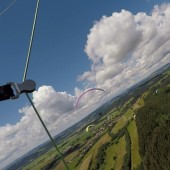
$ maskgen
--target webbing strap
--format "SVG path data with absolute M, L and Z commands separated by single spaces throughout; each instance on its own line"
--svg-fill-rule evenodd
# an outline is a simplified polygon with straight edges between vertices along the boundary
M 9 99 L 14 96 L 15 96 L 12 87 L 11 89 L 11 85 L 7 85 L 9 84 L 1 86 L 0 87 L 0 101 Z

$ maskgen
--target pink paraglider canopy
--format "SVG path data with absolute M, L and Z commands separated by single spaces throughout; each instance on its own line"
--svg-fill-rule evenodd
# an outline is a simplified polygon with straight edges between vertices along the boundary
M 76 108 L 77 108 L 80 100 L 82 96 L 88 92 L 95 90 L 99 90 L 105 92 L 103 89 L 99 88 L 92 88 L 90 89 L 89 89 L 81 94 L 78 98 L 76 104 Z

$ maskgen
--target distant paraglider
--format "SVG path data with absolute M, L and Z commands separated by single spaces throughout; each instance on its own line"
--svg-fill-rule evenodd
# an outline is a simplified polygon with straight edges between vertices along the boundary
M 133 114 L 133 119 L 137 118 L 136 117 L 136 114 Z
M 102 113 L 102 112 L 100 112 L 99 114 L 101 117 Z
M 105 92 L 103 89 L 99 88 L 93 88 L 89 89 L 81 94 L 78 98 L 76 104 L 76 108 L 77 108 L 80 100 L 85 94 L 91 91 L 98 90 Z
M 158 90 L 160 89 L 157 89 L 156 92 L 156 94 L 158 94 Z
M 90 125 L 86 127 L 86 132 L 89 132 L 91 127 L 95 126 L 94 125 Z

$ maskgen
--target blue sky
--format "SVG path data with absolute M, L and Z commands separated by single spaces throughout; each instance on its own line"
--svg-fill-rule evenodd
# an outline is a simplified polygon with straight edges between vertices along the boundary
M 76 0 L 75 2 L 63 0 L 58 1 L 52 0 L 50 2 L 41 0 L 34 42 L 31 56 L 31 60 L 28 72 L 28 78 L 35 80 L 38 87 L 42 85 L 50 85 L 59 91 L 66 91 L 69 93 L 73 94 L 75 86 L 82 88 L 82 82 L 77 82 L 77 76 L 90 68 L 90 62 L 87 55 L 84 51 L 84 49 L 89 31 L 92 26 L 94 21 L 99 20 L 103 15 L 110 16 L 115 11 L 119 12 L 121 9 L 125 9 L 135 13 L 142 11 L 150 12 L 153 7 L 153 5 L 158 4 L 163 1 L 148 1 L 144 0 L 139 2 L 135 0 L 132 0 L 130 3 L 123 0 L 119 1 L 109 1 L 107 2 L 94 0 L 92 3 L 90 0 L 82 1 Z M 1 78 L 0 83 L 3 85 L 10 81 L 21 82 L 25 65 L 26 58 L 34 13 L 36 2 L 33 0 L 25 1 L 27 0 L 17 0 L 15 4 L 0 17 L 0 32 L 1 70 L 0 74 Z M 0 103 L 2 116 L 0 121 L 0 125 L 3 125 L 7 123 L 15 123 L 20 117 L 17 111 L 26 101 L 23 98 L 18 101 L 6 101 Z M 0 10 L 2 11 L 13 1 L 7 0 L 1 0 L 0 5 Z
M 68 111 L 73 110 L 72 105 L 80 93 L 89 87 L 103 87 L 113 95 L 141 80 L 147 76 L 152 72 L 169 61 L 169 53 L 165 56 L 165 50 L 168 45 L 169 38 L 162 33 L 167 34 L 169 29 L 169 22 L 163 20 L 166 18 L 160 18 L 160 23 L 156 20 L 154 16 L 160 13 L 165 12 L 168 16 L 167 4 L 159 9 L 153 7 L 156 5 L 160 5 L 164 2 L 168 3 L 170 1 L 152 0 L 143 0 L 139 1 L 135 0 L 128 1 L 122 0 L 117 1 L 91 0 L 80 1 L 80 0 L 69 1 L 63 0 L 51 0 L 49 1 L 41 0 L 35 35 L 27 78 L 35 80 L 37 84 L 37 89 L 33 96 L 34 102 L 37 102 L 37 106 L 44 115 L 46 111 L 53 116 L 45 115 L 45 117 L 50 123 L 56 111 L 58 116 Z M 13 6 L 2 15 L 0 17 L 0 56 L 1 60 L 0 65 L 0 84 L 3 85 L 10 81 L 21 82 L 23 75 L 28 47 L 29 43 L 36 2 L 35 0 L 17 0 Z M 25 120 L 33 113 L 26 98 L 23 94 L 19 99 L 11 101 L 11 100 L 0 102 L 1 111 L 0 128 L 8 128 L 15 127 L 17 132 L 17 125 L 20 125 L 22 118 Z M 13 1 L 11 0 L 0 0 L 0 13 Z M 24 149 L 25 152 L 32 147 L 39 144 L 38 138 L 37 143 Z M 85 107 L 82 117 L 89 111 Z M 75 122 L 71 121 L 74 116 L 70 116 L 66 122 L 70 119 L 71 124 Z M 162 27 L 162 31 L 158 27 L 161 23 L 165 23 Z M 132 22 L 132 24 L 126 28 L 123 26 Z M 114 48 L 110 47 L 108 42 L 114 46 Z M 115 37 L 110 40 L 109 35 Z M 51 102 L 53 96 L 55 96 L 55 100 Z M 157 52 L 159 44 L 161 41 L 160 48 Z M 17 157 L 16 154 L 11 160 Z M 49 124 L 49 128 L 54 129 Z M 79 120 L 82 116 L 78 115 Z M 154 37 L 151 33 L 155 33 Z M 154 8 L 154 14 L 152 13 Z

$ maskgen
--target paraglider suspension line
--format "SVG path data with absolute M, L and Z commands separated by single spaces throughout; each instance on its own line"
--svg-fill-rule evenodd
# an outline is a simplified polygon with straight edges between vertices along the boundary
M 32 101 L 29 95 L 26 93 L 26 95 L 33 108 L 39 119 L 44 128 L 50 139 L 52 143 L 56 149 L 59 154 L 59 155 L 63 162 L 66 168 L 69 170 L 69 168 L 65 160 L 64 159 L 62 154 L 56 144 L 54 140 L 48 130 L 40 115 L 37 110 Z
M 30 59 L 32 47 L 33 41 L 35 30 L 36 23 L 37 19 L 37 17 L 39 6 L 39 1 L 41 0 L 37 0 L 37 3 L 35 13 L 33 24 L 32 29 L 30 41 L 28 50 L 26 63 L 23 77 L 23 81 L 25 81 L 28 69 L 28 67 Z
M 51 141 L 58 153 L 65 166 L 67 170 L 69 170 L 69 168 L 62 154 L 56 144 L 54 140 L 51 135 L 42 119 L 35 106 L 29 95 L 26 93 L 25 93 L 27 98 L 32 106 L 40 121 L 45 130 L 49 137 Z M 29 64 L 31 53 L 31 52 L 33 41 L 35 29 L 37 17 L 39 6 L 39 4 L 40 0 L 37 0 L 37 3 L 35 12 L 34 21 L 33 23 L 31 36 L 29 45 L 27 57 L 24 73 L 23 78 L 23 82 L 25 81 L 27 74 Z

